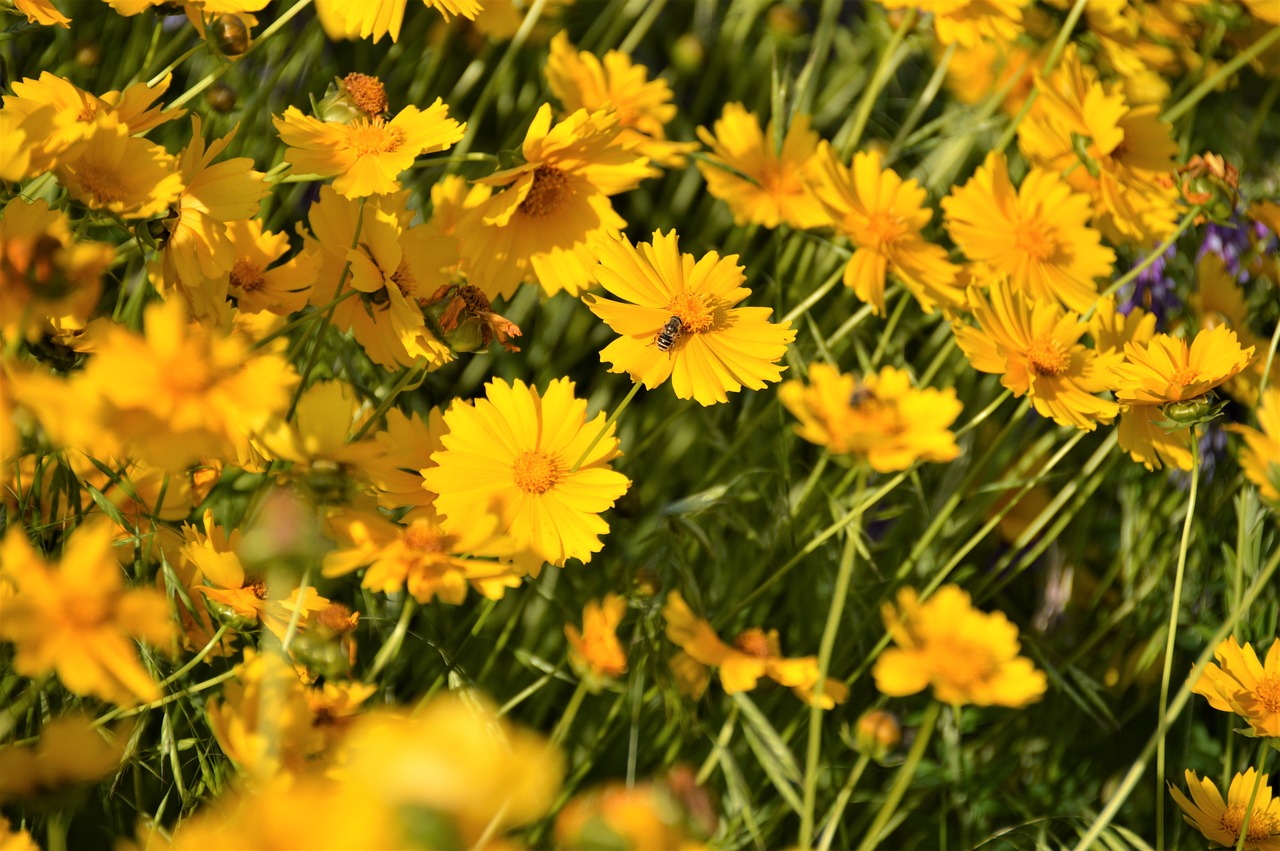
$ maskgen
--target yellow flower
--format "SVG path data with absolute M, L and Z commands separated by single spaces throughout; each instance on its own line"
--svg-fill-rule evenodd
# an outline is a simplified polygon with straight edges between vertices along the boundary
M 55 25 L 69 29 L 70 18 L 65 17 L 49 0 L 15 0 L 14 6 L 18 13 L 26 16 L 29 23 L 45 26 Z
M 1272 642 L 1264 663 L 1260 662 L 1254 648 L 1248 642 L 1242 646 L 1232 636 L 1219 644 L 1214 653 L 1217 664 L 1208 663 L 1202 675 L 1192 686 L 1192 691 L 1205 697 L 1214 709 L 1239 715 L 1248 722 L 1255 736 L 1273 739 L 1280 738 L 1280 640 Z
M 1013 87 L 1001 102 L 1000 109 L 1010 116 L 1017 115 L 1034 87 L 1034 81 L 1030 68 L 1043 65 L 1044 56 L 1016 42 L 999 42 L 983 39 L 972 45 L 958 45 L 947 70 L 947 86 L 960 102 L 969 105 L 976 105 L 1012 82 Z
M 905 285 L 926 312 L 933 312 L 937 306 L 953 308 L 964 304 L 964 291 L 957 281 L 958 270 L 948 259 L 946 250 L 925 240 L 921 232 L 933 215 L 925 205 L 926 191 L 913 179 L 904 181 L 891 169 L 882 170 L 879 152 L 861 152 L 855 155 L 851 168 L 843 165 L 830 145 L 824 142 L 814 163 L 815 192 L 828 211 L 836 229 L 853 243 L 854 251 L 844 272 L 844 283 L 881 315 L 885 312 L 884 295 L 886 275 L 891 272 Z
M 126 219 L 151 218 L 163 212 L 179 197 L 184 185 L 182 176 L 177 172 L 175 160 L 163 148 L 131 135 L 132 130 L 112 113 L 98 117 L 86 139 L 70 153 L 60 158 L 55 171 L 61 184 L 66 188 L 71 197 L 92 209 L 112 212 Z
M 619 780 L 575 795 L 557 815 L 555 823 L 556 848 L 611 848 L 628 851 L 696 851 L 705 847 L 695 840 L 694 833 L 709 834 L 715 829 L 716 817 L 708 794 L 696 785 L 691 769 L 678 764 L 666 778 L 629 785 Z
M 309 211 L 311 234 L 305 246 L 320 252 L 322 258 L 317 283 L 308 295 L 312 305 L 323 306 L 338 296 L 345 269 L 349 268 L 342 290 L 355 289 L 361 294 L 335 305 L 332 322 L 340 330 L 351 330 L 371 360 L 389 369 L 417 365 L 420 358 L 435 368 L 453 359 L 451 351 L 425 324 L 423 304 L 439 287 L 449 282 L 446 269 L 457 262 L 454 239 L 441 235 L 429 225 L 408 226 L 414 214 L 407 209 L 407 192 L 370 198 L 363 204 L 343 197 L 331 187 L 321 187 L 319 200 Z M 352 247 L 358 232 L 358 246 Z
M 619 302 L 587 295 L 582 300 L 621 337 L 601 351 L 601 360 L 611 364 L 610 372 L 625 373 L 651 390 L 670 378 L 677 398 L 692 398 L 704 406 L 727 401 L 727 392 L 737 392 L 744 386 L 758 390 L 779 379 L 784 368 L 776 365 L 796 336 L 789 323 L 768 323 L 771 308 L 736 306 L 750 294 L 736 255 L 723 258 L 713 251 L 699 259 L 680 253 L 677 234 L 654 231 L 652 242 L 634 246 L 625 237 L 597 242 L 600 264 L 595 274 L 606 290 L 624 300 Z M 679 320 L 679 328 L 671 334 L 672 320 Z M 659 333 L 667 333 L 671 343 L 665 344 Z
M 292 462 L 290 473 L 296 478 L 310 476 L 309 486 L 312 490 L 342 501 L 367 484 L 366 464 L 380 453 L 377 447 L 371 440 L 349 441 L 349 437 L 359 428 L 363 406 L 349 382 L 335 379 L 316 383 L 306 389 L 299 398 L 294 417 L 290 420 L 284 419 L 283 413 L 262 430 L 255 443 L 265 457 Z
M 673 142 L 666 139 L 665 126 L 678 114 L 670 87 L 664 79 L 647 80 L 647 67 L 633 64 L 629 55 L 617 50 L 607 52 L 602 61 L 588 51 L 577 51 L 570 42 L 567 33 L 561 30 L 551 41 L 545 72 L 549 87 L 566 112 L 612 108 L 616 112 L 621 130 L 617 139 L 620 144 L 648 157 L 656 165 L 673 168 L 684 165 L 687 154 L 698 148 L 696 143 Z
M 721 640 L 708 622 L 695 616 L 678 591 L 671 591 L 663 610 L 667 638 L 680 647 L 693 660 L 703 665 L 716 667 L 726 693 L 731 694 L 754 689 L 761 678 L 766 677 L 793 689 L 802 700 L 828 710 L 847 699 L 847 688 L 837 680 L 827 678 L 821 701 L 813 692 L 819 681 L 819 669 L 817 657 L 784 658 L 781 654 L 777 631 L 751 628 L 739 634 L 732 647 Z
M 348 199 L 397 192 L 400 188 L 396 178 L 421 154 L 445 150 L 463 137 L 466 126 L 448 117 L 448 107 L 438 98 L 427 110 L 421 111 L 410 104 L 389 121 L 381 115 L 360 115 L 349 123 L 327 122 L 305 115 L 295 107 L 289 107 L 283 116 L 271 119 L 286 146 L 285 159 L 297 173 L 337 178 L 332 187 Z
M 907 696 L 932 686 L 935 699 L 951 705 L 1007 706 L 1018 709 L 1041 698 L 1047 688 L 1046 676 L 1019 654 L 1018 629 L 1002 613 L 986 614 L 972 607 L 968 593 L 954 584 L 941 587 L 927 602 L 920 603 L 915 589 L 903 588 L 898 593 L 898 608 L 887 602 L 882 606 L 883 621 L 898 647 L 886 649 L 876 661 L 872 671 L 877 689 L 889 697 Z
M 1102 246 L 1100 234 L 1086 225 L 1092 214 L 1089 196 L 1076 193 L 1057 174 L 1033 168 L 1016 191 L 1010 181 L 1004 154 L 992 152 L 970 181 L 942 201 L 949 233 L 966 255 L 1000 273 L 1007 274 L 1012 285 L 1039 300 L 1057 299 L 1076 312 L 1088 310 L 1097 297 L 1096 278 L 1111 276 L 1115 256 L 1111 249 Z
M 1242 848 L 1246 851 L 1280 851 L 1280 798 L 1273 798 L 1267 774 L 1259 776 L 1252 766 L 1242 774 L 1237 773 L 1230 784 L 1226 802 L 1211 779 L 1198 777 L 1194 771 L 1187 769 L 1185 775 L 1191 796 L 1191 800 L 1170 784 L 1170 793 L 1184 812 L 1184 820 L 1198 830 L 1217 847 L 1236 848 L 1241 838 L 1241 830 L 1248 812 L 1248 825 Z
M 1022 7 L 1029 5 L 1032 0 L 883 0 L 883 5 L 889 9 L 916 8 L 932 14 L 937 38 L 943 44 L 958 43 L 965 46 L 975 45 L 984 37 L 1003 43 L 1013 42 L 1022 31 Z
M 27 830 L 19 828 L 14 829 L 6 817 L 0 816 L 0 851 L 40 851 L 40 847 Z
M 1089 321 L 1089 334 L 1093 337 L 1098 352 L 1105 354 L 1121 351 L 1128 342 L 1146 343 L 1154 336 L 1157 318 L 1154 313 L 1149 313 L 1138 307 L 1133 307 L 1127 315 L 1119 313 L 1114 297 L 1106 297 L 1098 300 L 1096 309 Z
M 714 135 L 705 128 L 698 127 L 698 136 L 712 151 L 712 155 L 696 162 L 710 193 L 728 204 L 737 224 L 759 224 L 772 229 L 783 223 L 798 228 L 819 227 L 829 223 L 826 213 L 816 198 L 805 173 L 814 158 L 819 136 L 809 129 L 810 116 L 797 114 L 788 128 L 780 152 L 775 149 L 775 127 L 772 120 L 762 134 L 758 118 L 740 103 L 729 103 L 713 126 Z
M 228 223 L 226 234 L 234 259 L 226 275 L 227 295 L 236 301 L 237 309 L 243 313 L 268 312 L 283 316 L 298 311 L 306 304 L 313 285 L 317 281 L 322 259 L 318 250 L 312 249 L 300 252 L 283 263 L 271 266 L 290 250 L 289 235 L 264 230 L 262 223 L 255 219 L 241 219 Z
M 889 366 L 860 380 L 828 364 L 816 361 L 809 365 L 809 386 L 800 381 L 788 381 L 779 388 L 778 399 L 799 421 L 794 431 L 809 442 L 828 447 L 833 453 L 863 455 L 873 469 L 882 473 L 905 469 L 918 460 L 945 462 L 956 458 L 960 451 L 949 428 L 963 408 L 953 389 L 913 389 L 909 373 Z
M 372 482 L 379 505 L 392 512 L 409 506 L 403 519 L 408 521 L 429 509 L 434 503 L 434 494 L 425 488 L 421 471 L 435 465 L 430 456 L 443 448 L 440 438 L 446 430 L 442 413 L 436 408 L 431 409 L 425 422 L 418 414 L 407 415 L 394 407 L 387 413 L 387 428 L 375 435 L 376 454 L 365 462 L 365 471 Z
M 511 541 L 496 534 L 497 518 L 492 515 L 472 516 L 456 535 L 447 533 L 429 512 L 421 513 L 405 526 L 399 526 L 376 514 L 349 510 L 328 518 L 328 530 L 343 546 L 325 556 L 323 574 L 333 578 L 366 567 L 361 586 L 373 591 L 391 594 L 406 589 L 420 603 L 428 603 L 437 598 L 452 605 L 462 605 L 469 585 L 488 599 L 500 599 L 508 588 L 519 587 L 520 577 L 510 564 L 484 557 L 510 557 L 517 549 Z
M 1246 447 L 1239 456 L 1239 462 L 1247 478 L 1257 486 L 1263 499 L 1273 504 L 1280 503 L 1280 389 L 1271 387 L 1266 390 L 1256 413 L 1261 431 L 1242 425 L 1233 424 L 1226 427 L 1243 435 Z
M 392 42 L 398 41 L 408 0 L 320 0 L 316 3 L 318 16 L 330 39 L 353 38 L 372 38 L 375 44 L 385 35 L 390 34 Z M 425 5 L 438 11 L 448 20 L 454 15 L 474 20 L 484 4 L 475 0 L 423 0 Z
M 544 561 L 560 567 L 571 557 L 587 563 L 603 546 L 599 536 L 608 532 L 609 525 L 599 516 L 627 491 L 631 482 L 608 465 L 620 453 L 612 425 L 574 471 L 573 466 L 602 431 L 606 418 L 605 413 L 585 422 L 586 401 L 574 397 L 574 383 L 565 377 L 551 381 L 544 395 L 517 379 L 513 386 L 498 378 L 486 384 L 486 398 L 471 403 L 456 399 L 443 416 L 448 431 L 440 439 L 445 448 L 431 456 L 437 466 L 422 470 L 425 486 L 436 494 L 435 509 L 445 517 L 444 530 L 462 535 L 477 516 L 495 510 L 501 518 L 498 530 L 513 537 L 524 551 L 516 557 L 523 570 L 536 575 Z
M 594 679 L 605 679 L 618 677 L 627 670 L 627 658 L 615 632 L 627 610 L 625 598 L 615 594 L 608 594 L 600 601 L 592 600 L 587 603 L 583 611 L 583 627 L 581 631 L 573 624 L 565 625 L 564 632 L 570 644 L 570 660 L 582 676 Z
M 1078 342 L 1090 327 L 1073 312 L 1065 312 L 1058 303 L 1028 298 L 1000 280 L 991 288 L 990 301 L 976 286 L 969 289 L 969 300 L 980 328 L 974 328 L 957 320 L 953 326 L 957 342 L 976 370 L 1001 375 L 1001 383 L 1018 397 L 1028 395 L 1036 411 L 1062 425 L 1093 431 L 1099 422 L 1110 423 L 1119 411 L 1115 403 L 1093 395 L 1107 389 L 1111 378 L 1105 366 L 1119 359 L 1117 354 L 1104 356 Z
M 1270 342 L 1253 332 L 1250 322 L 1250 310 L 1246 302 L 1244 290 L 1219 255 L 1209 250 L 1197 263 L 1197 291 L 1191 294 L 1187 301 L 1202 328 L 1227 327 L 1235 332 L 1242 346 L 1252 347 L 1259 352 L 1267 351 Z M 1260 357 L 1251 361 L 1250 368 L 1241 372 L 1223 385 L 1224 391 L 1242 403 L 1252 406 L 1258 403 L 1258 393 L 1266 366 L 1266 358 Z M 1280 359 L 1272 363 L 1271 373 L 1267 380 L 1268 384 L 1280 384 Z
M 124 742 L 109 741 L 94 727 L 91 718 L 78 715 L 67 715 L 48 722 L 44 725 L 38 742 L 33 746 L 11 746 L 0 748 L 0 803 L 55 795 L 75 786 L 100 780 L 118 767 L 124 752 Z M 10 846 L 0 841 L 0 848 L 8 850 Z M 7 838 L 1 831 L 0 840 Z
M 109 523 L 97 522 L 80 527 L 69 537 L 59 563 L 47 562 L 34 552 L 20 528 L 11 527 L 0 548 L 2 574 L 17 592 L 5 602 L 5 615 L 0 621 L 0 638 L 15 644 L 13 667 L 21 675 L 34 678 L 54 671 L 67 690 L 80 695 L 91 695 L 122 706 L 159 699 L 160 690 L 139 661 L 134 637 L 165 646 L 173 640 L 174 632 L 167 599 L 155 589 L 126 589 L 111 543 L 113 531 Z
M 473 209 L 458 226 L 464 270 L 490 298 L 511 296 L 522 281 L 537 280 L 548 295 L 564 289 L 574 296 L 591 285 L 596 257 L 592 244 L 601 236 L 615 235 L 627 222 L 615 212 L 608 197 L 634 188 L 644 179 L 658 174 L 643 156 L 621 144 L 622 129 L 615 112 L 578 110 L 553 127 L 551 107 L 542 105 L 527 132 L 522 148 L 525 163 L 493 174 L 476 182 L 493 187 L 507 187 Z

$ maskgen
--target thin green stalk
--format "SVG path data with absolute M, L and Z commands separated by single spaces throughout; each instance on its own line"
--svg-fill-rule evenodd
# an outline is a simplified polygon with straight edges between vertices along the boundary
M 897 774 L 888 794 L 857 851 L 870 851 L 879 845 L 881 832 L 895 812 L 914 776 L 936 725 L 942 704 L 933 700 L 926 712 L 907 757 Z
M 870 762 L 870 757 L 864 752 L 856 762 L 838 795 L 836 801 L 825 822 L 825 826 L 819 840 L 817 851 L 829 851 L 844 811 L 858 782 Z
M 1248 837 L 1248 827 L 1258 791 L 1260 787 L 1266 760 L 1269 753 L 1269 748 L 1265 740 L 1259 743 L 1258 765 L 1255 770 L 1255 778 L 1248 802 L 1246 806 L 1236 845 L 1236 851 L 1244 851 L 1245 842 Z
M 1053 71 L 1075 28 L 1089 0 L 1076 0 L 1063 23 L 1042 69 L 1042 75 L 1046 77 Z M 1003 151 L 1011 144 L 1021 123 L 1029 113 L 1038 96 L 1038 89 L 1032 89 L 1016 117 L 1010 123 L 993 150 Z
M 427 367 L 412 367 L 405 370 L 392 388 L 380 402 L 372 413 L 355 433 L 348 438 L 347 442 L 352 443 L 360 441 L 390 408 L 401 393 L 414 390 L 421 385 L 427 374 Z M 416 376 L 418 383 L 409 386 Z
M 395 658 L 402 646 L 410 624 L 417 607 L 417 601 L 411 596 L 406 596 L 401 612 L 395 627 L 378 652 L 371 667 L 365 677 L 365 682 L 372 682 L 391 660 Z
M 1278 344 L 1280 344 L 1280 323 L 1278 323 L 1271 339 L 1262 375 L 1260 379 L 1258 398 L 1261 401 L 1262 396 L 1266 389 L 1268 384 Z
M 1160 120 L 1170 123 L 1174 122 L 1201 101 L 1204 97 L 1218 88 L 1220 84 L 1280 40 L 1280 27 L 1273 27 L 1267 34 L 1220 66 L 1214 73 L 1199 84 L 1176 104 L 1161 115 Z
M 905 13 L 890 39 L 881 52 L 876 66 L 858 104 L 848 136 L 840 142 L 839 147 L 842 158 L 847 161 L 860 142 L 878 96 L 890 78 L 893 59 L 906 36 L 915 26 L 918 16 L 917 10 L 913 7 Z
M 586 680 L 579 680 L 574 692 L 568 704 L 565 708 L 550 737 L 550 743 L 553 747 L 558 745 L 563 741 L 573 722 L 587 692 Z
M 901 295 L 881 334 L 870 362 L 870 369 L 873 370 L 877 368 L 886 350 L 888 342 L 896 329 L 907 306 L 914 299 L 910 292 L 904 291 Z
M 810 848 L 813 833 L 818 767 L 821 750 L 822 727 L 824 710 L 819 704 L 824 693 L 833 650 L 854 567 L 858 539 L 861 534 L 861 514 L 846 532 L 847 537 L 838 570 L 819 651 L 818 662 L 819 671 L 809 715 L 808 744 L 805 767 L 799 848 Z M 866 490 L 866 468 L 860 464 L 854 499 L 858 503 Z
M 310 581 L 312 570 L 312 565 L 308 565 L 304 571 L 300 583 L 295 590 L 298 596 L 299 603 L 292 613 L 281 643 L 282 650 L 287 652 L 290 645 L 296 636 L 305 606 L 301 604 L 305 597 L 306 590 L 310 587 Z
M 1168 707 L 1168 697 L 1186 561 L 1197 498 L 1200 467 L 1199 443 L 1193 426 L 1190 436 L 1192 451 L 1192 463 L 1190 489 L 1178 555 L 1161 684 L 1158 720 L 1158 728 L 1164 731 Z M 1166 740 L 1163 734 L 1158 739 L 1156 761 L 1157 788 L 1156 793 L 1156 851 L 1164 851 L 1164 788 L 1165 778 Z
M 160 683 L 158 687 L 162 690 L 182 677 L 199 664 L 218 645 L 229 628 L 227 624 L 222 624 L 210 640 L 191 660 Z
M 605 423 L 596 436 L 588 445 L 569 472 L 576 472 L 598 443 L 604 438 L 619 416 L 626 408 L 643 385 L 638 381 L 633 384 L 626 396 L 607 419 Z
M 957 43 L 952 42 L 937 63 L 930 79 L 920 94 L 916 99 L 911 111 L 891 141 L 885 165 L 892 163 L 901 151 L 903 143 L 918 124 L 930 105 L 934 102 L 946 78 L 948 68 L 957 48 Z
M 1156 262 L 1176 241 L 1203 211 L 1203 206 L 1197 205 L 1189 210 L 1179 223 L 1172 234 L 1168 237 L 1139 263 L 1107 287 L 1082 316 L 1082 320 L 1087 321 L 1093 314 L 1102 300 L 1114 294 Z
M 0 713 L 0 741 L 6 739 L 19 717 L 25 714 L 30 707 L 41 695 L 52 676 L 50 673 L 31 683 L 21 696 Z
M 171 72 L 188 59 L 197 53 L 207 48 L 207 42 L 202 41 L 186 51 L 174 60 L 162 70 L 151 78 L 147 83 L 147 88 L 153 88 L 165 79 Z

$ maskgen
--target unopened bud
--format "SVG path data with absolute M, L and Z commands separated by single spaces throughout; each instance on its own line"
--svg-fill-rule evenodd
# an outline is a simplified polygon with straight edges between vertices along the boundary
M 901 741 L 901 727 L 895 716 L 883 710 L 869 710 L 861 715 L 857 722 L 855 733 L 855 741 L 859 751 L 876 760 L 882 759 L 894 750 Z
M 223 14 L 218 17 L 209 28 L 209 32 L 218 50 L 224 55 L 230 57 L 236 57 L 242 55 L 248 51 L 251 41 L 248 27 L 241 17 L 231 14 Z

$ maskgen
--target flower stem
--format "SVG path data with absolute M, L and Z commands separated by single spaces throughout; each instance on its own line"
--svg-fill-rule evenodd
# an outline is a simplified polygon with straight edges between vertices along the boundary
M 185 665 L 161 682 L 158 687 L 162 690 L 185 675 L 204 659 L 219 643 L 229 628 L 226 624 L 221 624 L 209 642 Z
M 420 370 L 415 367 L 407 368 L 392 388 L 380 402 L 374 411 L 366 419 L 360 428 L 348 439 L 347 443 L 354 443 L 360 441 L 390 408 L 401 393 L 417 389 L 425 379 L 428 369 L 424 366 Z M 409 386 L 416 376 L 418 382 Z
M 1160 120 L 1172 123 L 1182 116 L 1229 77 L 1280 40 L 1280 27 L 1273 27 L 1270 31 L 1247 48 L 1219 67 L 1216 72 L 1204 80 L 1176 104 L 1161 115 Z
M 818 842 L 818 851 L 829 851 L 837 828 L 844 811 L 858 782 L 870 761 L 870 757 L 864 753 L 859 757 L 840 792 L 834 805 L 826 820 L 825 826 Z
M 804 780 L 799 847 L 810 848 L 813 832 L 818 766 L 821 749 L 822 726 L 824 709 L 819 705 L 824 694 L 833 650 L 854 567 L 858 539 L 861 534 L 861 513 L 846 531 L 846 540 L 838 570 L 818 655 L 818 678 L 813 690 L 813 701 L 810 706 L 808 741 Z M 859 465 L 854 502 L 860 502 L 865 490 L 867 473 L 865 465 Z
M 365 682 L 372 682 L 389 662 L 398 654 L 417 606 L 416 600 L 411 596 L 406 596 L 398 621 L 393 631 L 379 650 L 369 671 L 365 678 Z
M 1236 845 L 1236 851 L 1243 851 L 1248 834 L 1250 819 L 1262 778 L 1266 760 L 1269 752 L 1269 748 L 1264 739 L 1259 745 L 1258 765 L 1255 770 L 1255 778 L 1248 802 L 1245 809 Z
M 1164 804 L 1166 721 L 1168 706 L 1168 698 L 1185 567 L 1198 490 L 1200 455 L 1194 426 L 1191 431 L 1192 463 L 1190 488 L 1177 562 L 1162 677 L 1158 718 L 1158 728 L 1161 732 L 1157 746 L 1156 833 L 1156 850 L 1164 851 Z
M 914 776 L 937 722 L 942 704 L 934 700 L 926 712 L 915 739 L 904 763 L 898 772 L 889 792 L 862 842 L 858 847 L 858 851 L 869 851 L 879 845 L 880 834 L 893 815 Z
M 905 13 L 890 39 L 881 52 L 879 59 L 866 88 L 863 92 L 853 119 L 853 123 L 846 138 L 838 144 L 842 159 L 847 160 L 860 142 L 875 103 L 880 93 L 890 78 L 892 61 L 908 32 L 913 29 L 917 21 L 918 13 L 914 7 Z
M 599 442 L 603 439 L 622 412 L 629 404 L 642 386 L 640 382 L 635 382 L 626 396 L 607 419 L 604 425 L 596 436 L 588 445 L 569 472 L 576 472 Z
M 581 705 L 587 690 L 586 681 L 580 679 L 570 700 L 554 729 L 550 737 L 550 745 L 555 746 L 560 744 L 569 730 Z
M 1164 254 L 1204 210 L 1202 205 L 1193 206 L 1179 223 L 1172 234 L 1168 237 L 1139 263 L 1111 284 L 1098 297 L 1082 317 L 1082 321 L 1087 321 L 1093 314 L 1101 300 L 1114 294 L 1152 265 Z

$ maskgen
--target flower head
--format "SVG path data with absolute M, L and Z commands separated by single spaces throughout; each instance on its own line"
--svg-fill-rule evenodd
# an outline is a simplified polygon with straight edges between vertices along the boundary
M 114 213 L 126 219 L 150 218 L 164 212 L 179 196 L 185 184 L 173 158 L 162 148 L 132 134 L 132 129 L 112 114 L 100 116 L 85 139 L 72 153 L 60 158 L 56 173 L 72 198 L 92 209 Z
M 1189 347 L 1186 341 L 1167 334 L 1158 335 L 1145 345 L 1131 342 L 1125 346 L 1125 362 L 1111 366 L 1117 399 L 1126 404 L 1161 404 L 1191 400 L 1202 396 L 1237 374 L 1252 361 L 1254 347 L 1242 348 L 1234 331 L 1224 326 L 1198 332 Z
M 972 607 L 968 592 L 952 584 L 940 588 L 927 602 L 921 602 L 913 588 L 900 589 L 897 608 L 886 602 L 882 608 L 883 621 L 898 647 L 885 650 L 877 660 L 872 671 L 878 690 L 892 697 L 911 695 L 932 685 L 934 697 L 941 702 L 956 705 L 1002 706 L 1020 708 L 1039 699 L 1046 690 L 1046 676 L 1027 659 L 1019 655 L 1018 629 L 1002 613 L 986 614 Z
M 233 260 L 225 274 L 228 297 L 235 299 L 237 308 L 242 313 L 267 312 L 283 316 L 300 310 L 307 302 L 311 289 L 318 276 L 322 260 L 319 251 L 314 248 L 299 253 L 283 263 L 276 263 L 289 251 L 290 241 L 287 233 L 266 231 L 257 219 L 240 219 L 228 223 L 226 232 Z
M 1241 716 L 1248 722 L 1255 736 L 1273 739 L 1280 738 L 1280 640 L 1273 641 L 1263 664 L 1251 644 L 1241 646 L 1233 636 L 1218 645 L 1214 654 L 1218 664 L 1208 663 L 1202 675 L 1192 687 L 1192 691 L 1205 697 L 1213 708 Z
M 317 4 L 317 12 L 324 29 L 331 39 L 352 38 L 371 38 L 375 44 L 385 35 L 389 34 L 393 43 L 397 41 L 402 27 L 408 0 L 321 0 Z M 454 15 L 474 20 L 484 4 L 475 0 L 423 0 L 425 5 L 441 13 L 447 21 Z
M 1229 424 L 1228 428 L 1241 434 L 1246 445 L 1239 458 L 1239 462 L 1247 478 L 1257 486 L 1263 499 L 1273 504 L 1280 503 L 1280 388 L 1269 387 L 1265 392 L 1256 414 L 1261 431 L 1242 425 Z
M 779 387 L 779 399 L 800 422 L 794 428 L 800 436 L 835 453 L 865 456 L 873 469 L 885 473 L 905 469 L 918 460 L 945 462 L 958 457 L 959 449 L 949 428 L 962 409 L 954 390 L 914 389 L 908 373 L 889 366 L 861 380 L 821 361 L 809 365 L 809 385 L 791 380 Z
M 43 795 L 54 795 L 73 786 L 100 780 L 117 768 L 124 754 L 124 742 L 109 742 L 94 726 L 90 718 L 77 715 L 67 715 L 51 721 L 44 726 L 37 744 L 31 747 L 12 745 L 0 749 L 0 802 L 37 798 Z M 11 847 L 4 832 L 0 832 L 0 848 L 10 851 Z
M 934 28 L 939 42 L 943 44 L 957 43 L 971 47 L 986 38 L 1002 43 L 1014 42 L 1022 30 L 1022 7 L 1030 5 L 1030 0 L 884 0 L 885 7 L 891 9 L 918 8 L 933 15 Z
M 704 406 L 727 401 L 727 393 L 746 387 L 761 390 L 768 381 L 779 381 L 783 367 L 776 365 L 796 336 L 789 323 L 769 323 L 770 308 L 736 306 L 750 294 L 736 256 L 722 258 L 713 251 L 698 259 L 679 252 L 678 235 L 655 232 L 652 242 L 634 246 L 625 237 L 597 242 L 600 264 L 595 273 L 606 290 L 624 300 L 619 302 L 588 295 L 583 297 L 591 310 L 621 336 L 601 351 L 601 360 L 611 364 L 610 372 L 626 372 L 650 389 L 669 379 L 678 398 L 693 398 Z M 670 344 L 664 346 L 658 336 L 674 324 L 677 319 L 680 327 L 670 336 Z
M 1184 812 L 1184 820 L 1198 830 L 1216 846 L 1227 848 L 1241 847 L 1246 851 L 1280 851 L 1280 798 L 1274 798 L 1266 774 L 1259 776 L 1253 767 L 1234 776 L 1225 802 L 1213 781 L 1207 777 L 1200 779 L 1193 770 L 1186 770 L 1185 775 L 1191 799 L 1171 784 L 1169 791 Z M 1249 818 L 1243 846 L 1239 845 L 1247 812 Z
M 625 598 L 615 594 L 608 594 L 602 601 L 590 600 L 583 609 L 583 630 L 571 624 L 565 626 L 565 634 L 570 644 L 570 658 L 574 666 L 583 676 L 598 679 L 615 678 L 627 670 L 627 657 L 617 638 L 616 629 L 628 610 Z

